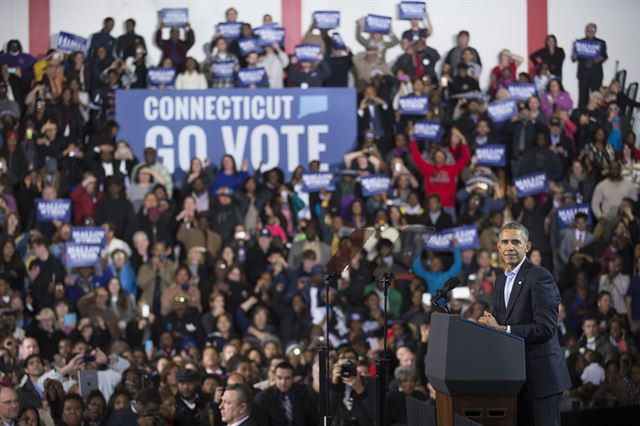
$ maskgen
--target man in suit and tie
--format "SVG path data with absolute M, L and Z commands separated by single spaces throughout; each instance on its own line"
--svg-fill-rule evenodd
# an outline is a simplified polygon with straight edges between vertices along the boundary
M 258 426 L 316 426 L 318 422 L 315 403 L 312 396 L 312 391 L 305 385 L 293 383 L 294 368 L 289 362 L 281 362 L 276 366 L 274 374 L 275 378 L 275 384 L 259 393 L 256 397 L 256 419 Z
M 229 426 L 256 426 L 251 416 L 252 410 L 252 404 L 253 394 L 251 389 L 247 384 L 237 384 L 228 385 L 222 397 L 220 408 L 222 421 Z
M 571 228 L 563 230 L 562 236 L 560 242 L 559 257 L 564 265 L 568 265 L 571 254 L 575 251 L 579 251 L 583 247 L 589 244 L 593 241 L 593 234 L 587 230 L 588 222 L 588 216 L 582 212 L 578 212 L 574 218 L 574 226 Z
M 501 230 L 497 246 L 499 254 L 507 267 L 504 275 L 499 275 L 495 284 L 495 305 L 494 316 L 486 311 L 479 321 L 483 324 L 522 337 L 525 342 L 526 366 L 526 381 L 518 396 L 518 425 L 552 426 L 560 424 L 560 394 L 571 387 L 571 381 L 557 335 L 557 327 L 560 299 L 558 288 L 551 273 L 543 268 L 532 264 L 525 256 L 532 246 L 527 228 L 520 223 L 512 222 L 504 225 Z

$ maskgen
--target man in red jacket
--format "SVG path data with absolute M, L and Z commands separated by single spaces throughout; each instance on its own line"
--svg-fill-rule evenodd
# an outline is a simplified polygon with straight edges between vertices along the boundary
M 73 223 L 76 225 L 82 225 L 82 222 L 85 217 L 90 217 L 95 218 L 97 203 L 104 198 L 104 194 L 99 191 L 96 177 L 90 173 L 86 173 L 81 185 L 77 185 L 75 189 L 72 192 L 70 197 L 72 201 L 73 213 Z
M 452 130 L 462 141 L 462 155 L 452 164 L 446 164 L 447 157 L 445 148 L 438 148 L 433 155 L 434 163 L 429 163 L 423 158 L 411 131 L 410 136 L 411 139 L 410 146 L 413 161 L 425 177 L 425 192 L 427 196 L 433 193 L 438 194 L 442 201 L 443 210 L 450 214 L 455 221 L 456 216 L 455 205 L 456 184 L 458 176 L 470 160 L 470 154 L 468 145 L 466 139 L 459 130 L 454 127 Z

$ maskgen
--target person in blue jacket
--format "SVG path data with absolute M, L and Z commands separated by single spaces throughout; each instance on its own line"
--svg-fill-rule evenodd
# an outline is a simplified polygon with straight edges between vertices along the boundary
M 428 287 L 427 291 L 432 294 L 442 287 L 447 280 L 458 275 L 462 267 L 461 254 L 457 240 L 453 239 L 451 243 L 453 246 L 454 261 L 451 267 L 447 271 L 443 270 L 443 262 L 441 256 L 436 256 L 432 259 L 431 264 L 430 271 L 427 271 L 422 264 L 422 249 L 419 248 L 412 266 L 414 274 L 421 278 L 426 282 Z

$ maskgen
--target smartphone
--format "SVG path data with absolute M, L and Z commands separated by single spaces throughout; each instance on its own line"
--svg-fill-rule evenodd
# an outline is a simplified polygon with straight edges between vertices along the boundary
M 141 308 L 141 313 L 143 318 L 148 318 L 150 313 L 150 306 L 147 304 L 143 304 Z
M 153 341 L 150 339 L 149 339 L 145 341 L 145 352 L 146 354 L 150 354 L 153 349 Z
M 394 170 L 397 172 L 400 172 L 402 167 L 400 163 L 398 162 L 396 162 L 394 166 Z
M 470 291 L 469 287 L 457 287 L 452 290 L 452 298 L 455 299 L 470 299 Z
M 431 306 L 431 301 L 432 297 L 431 293 L 424 293 L 422 296 L 422 303 L 427 306 Z
M 91 391 L 98 389 L 98 381 L 97 370 L 79 370 L 78 373 L 78 379 L 80 396 L 84 398 L 88 396 Z
M 6 69 L 9 74 L 16 74 L 16 67 L 10 67 Z
M 68 313 L 64 315 L 64 324 L 63 322 L 64 327 L 75 327 L 77 322 L 77 314 L 72 312 L 73 313 Z
M 84 355 L 82 359 L 83 363 L 87 364 L 88 363 L 92 363 L 96 361 L 96 359 L 94 355 Z

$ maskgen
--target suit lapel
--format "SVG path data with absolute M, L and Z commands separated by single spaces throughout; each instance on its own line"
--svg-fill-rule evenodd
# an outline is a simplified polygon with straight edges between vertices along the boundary
M 521 266 L 515 279 L 513 283 L 507 306 L 506 308 L 505 321 L 509 316 L 522 289 L 527 272 L 530 266 L 529 260 L 525 258 L 524 262 Z
M 495 284 L 495 295 L 497 299 L 495 307 L 496 311 L 496 318 L 500 324 L 504 319 L 503 317 L 506 311 L 506 307 L 504 303 L 504 299 L 505 277 L 503 272 L 497 276 Z

